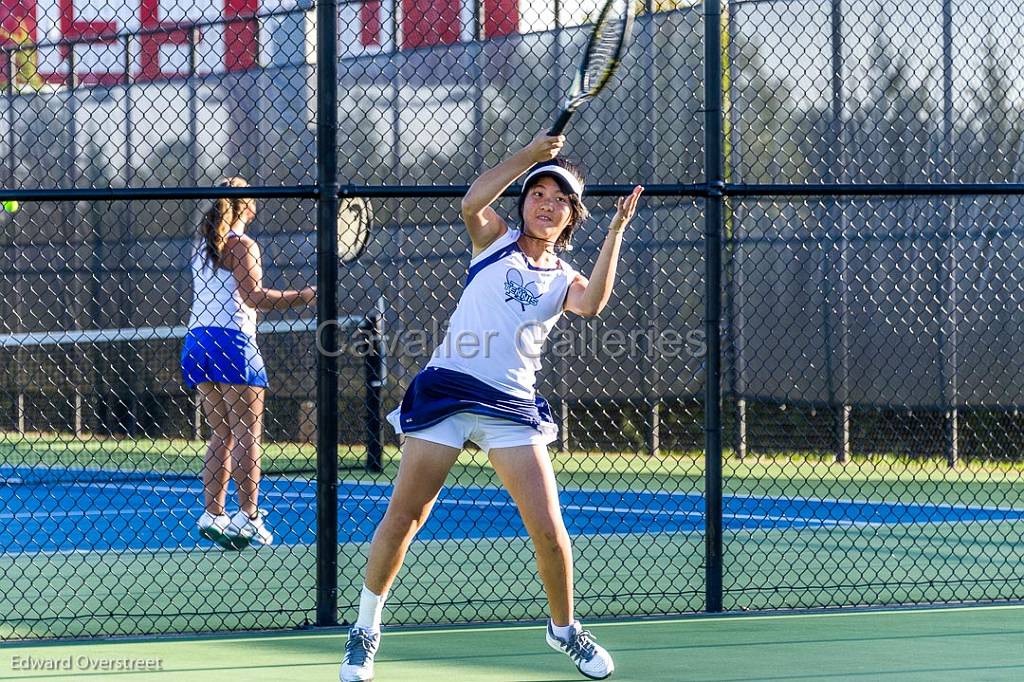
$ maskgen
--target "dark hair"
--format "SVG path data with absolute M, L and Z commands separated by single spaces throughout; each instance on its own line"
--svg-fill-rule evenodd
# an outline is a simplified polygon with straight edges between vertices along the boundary
M 204 213 L 200 224 L 199 235 L 204 241 L 204 260 L 214 268 L 219 267 L 222 256 L 222 252 L 227 240 L 227 234 L 231 226 L 244 209 L 247 199 L 238 197 L 216 199 L 213 205 Z M 247 187 L 248 183 L 243 178 L 237 177 L 227 177 L 218 182 L 218 187 Z
M 565 250 L 568 246 L 574 231 L 581 226 L 589 216 L 589 212 L 583 204 L 580 195 L 575 192 L 561 176 L 555 173 L 539 173 L 531 178 L 524 186 L 518 201 L 517 211 L 521 224 L 525 225 L 523 211 L 526 199 L 530 189 L 543 178 L 551 178 L 558 184 L 561 191 L 569 197 L 571 212 L 569 223 L 563 230 L 556 239 L 554 247 L 556 251 Z M 530 173 L 545 166 L 558 166 L 568 171 L 578 179 L 582 185 L 586 183 L 582 170 L 575 163 L 559 158 L 539 164 L 530 169 Z

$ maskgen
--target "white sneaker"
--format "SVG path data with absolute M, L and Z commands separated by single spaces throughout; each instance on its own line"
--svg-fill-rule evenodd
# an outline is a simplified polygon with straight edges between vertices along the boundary
M 230 520 L 227 514 L 215 515 L 205 510 L 197 522 L 197 530 L 200 537 L 211 541 L 225 548 L 231 548 L 229 539 L 226 533 Z
M 549 618 L 546 635 L 546 641 L 552 648 L 569 656 L 581 674 L 588 678 L 600 680 L 609 677 L 614 671 L 614 664 L 609 653 L 595 642 L 591 633 L 583 629 L 579 621 L 574 622 L 572 632 L 568 640 L 564 640 L 556 636 L 552 629 L 552 623 Z
M 366 682 L 373 679 L 374 658 L 380 642 L 380 633 L 365 628 L 353 627 L 350 631 L 345 648 L 345 652 L 339 675 L 340 682 Z
M 243 549 L 251 544 L 259 546 L 270 546 L 273 542 L 273 535 L 264 524 L 265 513 L 259 510 L 255 519 L 251 518 L 240 509 L 231 518 L 225 533 L 229 540 L 233 549 Z

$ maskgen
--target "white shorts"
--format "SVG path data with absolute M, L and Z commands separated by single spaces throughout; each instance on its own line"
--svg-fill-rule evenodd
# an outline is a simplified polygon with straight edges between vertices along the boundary
M 485 452 L 495 448 L 504 448 L 535 444 L 546 445 L 557 439 L 557 428 L 547 428 L 542 432 L 532 427 L 505 419 L 464 412 L 460 412 L 446 418 L 433 426 L 407 433 L 406 437 L 412 437 L 455 448 L 462 449 L 466 441 L 472 441 Z M 401 433 L 397 426 L 399 418 L 399 409 L 388 414 L 388 421 Z

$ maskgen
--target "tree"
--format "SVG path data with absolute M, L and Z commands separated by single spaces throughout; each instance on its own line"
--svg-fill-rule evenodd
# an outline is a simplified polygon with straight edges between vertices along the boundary
M 996 48 L 989 41 L 982 66 L 982 77 L 977 85 L 969 85 L 970 98 L 968 115 L 964 117 L 967 122 L 958 132 L 957 157 L 957 166 L 962 169 L 962 180 L 968 182 L 1013 182 L 1019 180 L 1021 173 L 1021 145 L 1024 140 L 1024 132 L 1019 112 L 1011 99 L 1011 80 L 1003 63 L 995 54 Z
M 32 39 L 26 23 L 24 19 L 18 19 L 15 28 L 9 30 L 0 25 L 0 43 L 7 43 L 25 47 L 10 54 L 14 64 L 14 87 L 19 91 L 29 89 L 37 91 L 43 88 L 45 82 L 38 72 L 38 52 Z M 5 68 L 3 76 L 5 78 L 7 72 Z

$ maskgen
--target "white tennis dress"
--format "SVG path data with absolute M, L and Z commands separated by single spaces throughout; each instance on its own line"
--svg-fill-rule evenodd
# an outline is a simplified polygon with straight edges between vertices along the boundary
M 387 417 L 398 433 L 424 429 L 454 414 L 465 412 L 508 419 L 543 431 L 556 430 L 548 406 L 535 392 L 536 376 L 544 343 L 562 314 L 567 292 L 578 272 L 560 258 L 553 268 L 539 268 L 531 264 L 517 243 L 521 232 L 510 229 L 471 261 L 466 285 L 442 342 L 435 350 L 425 369 L 420 372 L 409 387 L 401 407 Z
M 189 329 L 207 327 L 236 330 L 254 338 L 257 330 L 256 310 L 243 302 L 234 274 L 231 270 L 214 266 L 205 259 L 205 243 L 201 242 L 194 243 L 191 261 L 193 292 L 193 301 L 190 312 Z M 241 236 L 232 231 L 228 236 Z
M 205 243 L 199 241 L 194 246 L 191 262 L 193 289 L 193 299 L 187 333 L 184 339 L 181 356 L 181 369 L 184 383 L 192 389 L 204 382 L 261 387 L 269 386 L 265 364 L 256 341 L 257 321 L 255 308 L 245 305 L 232 270 L 215 267 L 204 258 Z M 240 236 L 232 231 L 229 235 Z

